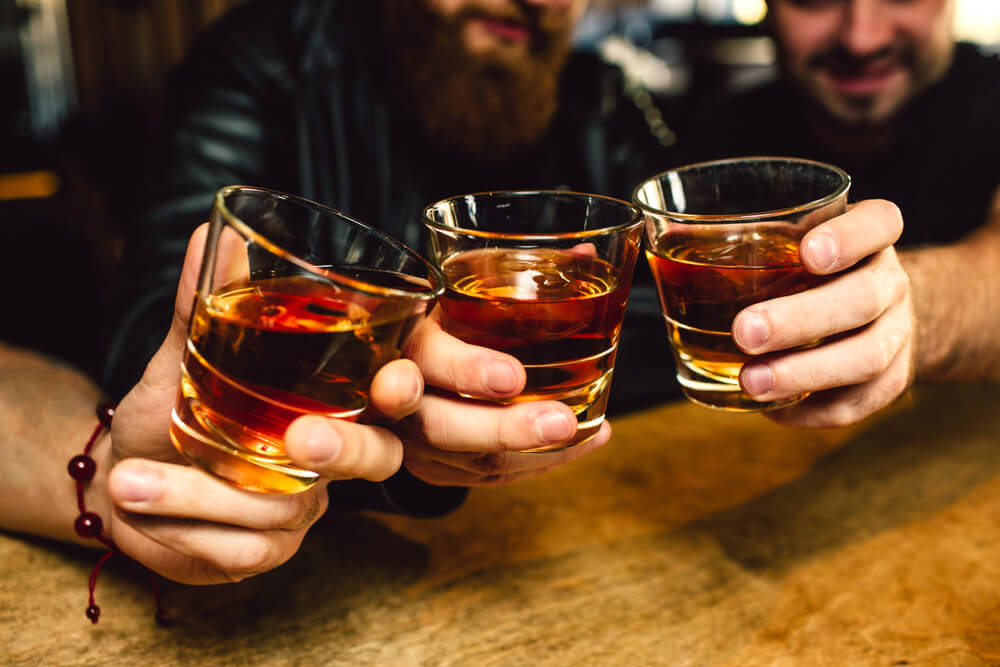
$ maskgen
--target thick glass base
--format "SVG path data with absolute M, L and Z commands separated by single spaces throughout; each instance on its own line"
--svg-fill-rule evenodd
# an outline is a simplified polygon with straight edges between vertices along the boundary
M 599 431 L 604 420 L 603 413 L 599 418 L 585 422 L 579 423 L 576 433 L 570 440 L 542 447 L 526 450 L 519 450 L 524 453 L 545 453 L 561 451 L 581 444 L 593 438 Z
M 803 400 L 808 394 L 779 400 L 762 402 L 755 400 L 743 391 L 738 382 L 723 382 L 716 379 L 702 376 L 695 376 L 688 368 L 676 374 L 686 398 L 694 403 L 714 409 L 735 412 L 765 412 L 791 406 Z
M 175 410 L 172 414 L 170 436 L 175 447 L 188 461 L 215 476 L 243 489 L 261 493 L 284 494 L 303 492 L 314 485 L 319 479 L 319 474 L 292 466 L 286 459 L 262 456 L 222 441 L 210 438 L 185 424 Z

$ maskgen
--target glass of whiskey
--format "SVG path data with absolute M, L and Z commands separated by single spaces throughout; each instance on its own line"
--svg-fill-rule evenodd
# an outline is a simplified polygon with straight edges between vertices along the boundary
M 402 343 L 444 291 L 439 270 L 398 241 L 335 210 L 298 197 L 263 188 L 230 185 L 216 194 L 182 363 L 180 389 L 171 420 L 170 437 L 181 454 L 192 463 L 241 488 L 264 493 L 292 493 L 305 490 L 318 481 L 318 474 L 292 465 L 285 453 L 283 438 L 288 425 L 300 415 L 317 414 L 353 421 L 364 419 L 370 383 L 380 367 L 400 356 Z
M 821 283 L 826 278 L 809 273 L 799 260 L 799 242 L 811 228 L 845 211 L 851 178 L 837 167 L 813 161 L 780 157 L 746 157 L 687 165 L 653 176 L 636 189 L 632 200 L 646 212 L 646 254 L 658 292 L 676 365 L 677 378 L 688 400 L 721 410 L 758 412 L 782 408 L 802 400 L 805 396 L 770 402 L 756 402 L 740 388 L 739 372 L 749 357 L 735 345 L 732 334 L 733 319 L 742 309 L 759 302 L 803 291 Z M 819 345 L 816 340 L 805 347 Z
M 442 326 L 447 332 L 468 343 L 499 350 L 517 358 L 526 370 L 527 380 L 523 393 L 501 403 L 559 399 L 577 414 L 577 431 L 569 441 L 530 451 L 555 451 L 581 443 L 596 435 L 604 420 L 619 338 L 642 234 L 642 215 L 638 208 L 621 200 L 588 194 L 558 191 L 498 191 L 457 196 L 434 203 L 424 210 L 424 223 L 429 231 L 430 259 L 442 270 L 446 289 L 439 303 Z

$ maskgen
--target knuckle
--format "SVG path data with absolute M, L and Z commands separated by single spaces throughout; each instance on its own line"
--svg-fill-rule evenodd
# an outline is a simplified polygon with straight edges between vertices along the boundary
M 246 539 L 242 540 L 240 548 L 232 552 L 229 556 L 227 565 L 223 570 L 230 577 L 238 577 L 235 581 L 269 570 L 281 561 L 271 540 L 262 534 L 245 535 Z
M 495 452 L 478 455 L 471 459 L 470 463 L 477 473 L 484 478 L 496 478 L 504 475 L 509 471 L 511 464 L 510 457 L 505 453 L 499 453 Z
M 895 294 L 900 297 L 910 294 L 912 287 L 909 274 L 902 268 L 897 259 L 894 264 L 894 271 L 895 279 L 894 284 L 895 288 Z
M 503 419 L 499 419 L 496 423 L 491 435 L 488 445 L 488 449 L 506 449 L 508 444 L 517 439 L 510 437 L 507 433 L 507 421 Z
M 853 392 L 849 402 L 847 411 L 850 420 L 842 425 L 846 426 L 852 424 L 872 414 L 887 403 L 888 392 L 884 383 L 871 383 L 862 390 Z
M 891 227 L 897 234 L 902 231 L 903 225 L 903 217 L 901 211 L 897 205 L 889 200 L 881 199 L 875 199 L 872 204 L 875 213 L 879 215 L 882 219 L 887 221 L 893 226 Z
M 273 506 L 272 513 L 268 526 L 273 529 L 293 529 L 306 526 L 306 513 L 305 500 L 295 496 L 277 499 Z
M 511 472 L 488 475 L 480 478 L 477 482 L 477 486 L 503 486 L 530 477 L 540 474 L 548 469 L 540 469 L 536 471 L 531 471 Z
M 909 291 L 909 277 L 898 262 L 886 260 L 879 263 L 875 269 L 875 279 L 881 291 L 882 302 L 886 304 L 894 302 Z M 883 250 L 882 257 L 887 257 L 888 253 Z
M 450 373 L 453 385 L 461 391 L 465 391 L 474 394 L 487 391 L 484 380 L 484 371 L 495 357 L 491 351 L 482 350 L 469 355 L 456 356 L 450 368 Z
M 803 390 L 807 390 L 825 387 L 831 384 L 836 384 L 836 379 L 831 378 L 829 369 L 823 365 L 810 364 L 804 368 L 800 377 L 804 379 L 796 381 L 797 375 L 794 373 L 785 373 L 784 378 L 784 384 L 790 388 L 794 388 L 797 393 Z M 799 386 L 791 387 L 793 383 L 797 385 L 803 381 L 807 383 L 805 387 Z
M 198 560 L 192 562 L 185 570 L 182 581 L 204 583 L 202 582 L 221 583 L 238 583 L 247 576 L 231 572 L 216 563 Z
M 864 293 L 872 297 L 858 299 L 857 304 L 860 318 L 866 323 L 875 320 L 885 309 L 888 300 L 886 296 L 887 291 L 885 281 L 881 271 L 877 267 L 872 267 L 863 273 L 863 287 Z
M 891 375 L 887 384 L 886 393 L 886 399 L 882 405 L 887 405 L 905 392 L 909 385 L 909 380 L 908 371 Z
M 409 457 L 405 459 L 405 465 L 408 471 L 414 476 L 430 484 L 443 484 L 450 481 L 446 475 L 442 474 L 440 467 L 422 459 L 413 457 Z
M 442 442 L 447 432 L 447 422 L 441 418 L 440 412 L 436 409 L 427 405 L 426 400 L 424 406 L 416 412 L 405 419 L 421 438 L 428 443 L 435 443 Z
M 425 322 L 420 324 L 403 343 L 402 350 L 402 356 L 412 360 L 419 366 L 423 365 L 424 360 L 428 355 L 428 330 Z
M 886 335 L 875 336 L 876 343 L 872 348 L 870 356 L 867 361 L 867 374 L 865 379 L 872 379 L 884 373 L 890 366 L 898 351 L 897 337 L 890 332 Z
M 777 362 L 771 364 L 774 381 L 770 394 L 776 397 L 792 396 L 825 388 L 831 384 L 830 372 L 824 367 L 811 364 L 797 364 Z M 836 384 L 836 380 L 831 383 Z
M 852 425 L 868 414 L 866 407 L 867 398 L 863 392 L 854 392 L 845 400 L 840 400 L 831 405 L 828 411 L 825 426 L 836 428 L 844 428 Z
M 457 360 L 453 360 L 444 366 L 444 376 L 449 387 L 462 388 L 468 388 L 471 383 L 469 382 L 474 364 L 470 363 L 462 363 Z
M 370 481 L 381 482 L 394 474 L 401 467 L 403 459 L 403 448 L 401 442 L 397 439 L 393 439 L 384 446 L 373 447 L 371 452 L 366 470 L 370 471 L 367 476 Z
M 852 380 L 857 383 L 869 381 L 875 378 L 884 371 L 887 365 L 887 354 L 881 338 L 876 338 L 873 344 L 869 345 L 863 353 L 858 356 L 856 371 Z
M 316 521 L 326 510 L 326 493 L 320 494 L 311 491 L 309 492 L 290 496 L 278 505 L 272 525 L 276 528 L 287 530 L 301 530 L 306 528 Z

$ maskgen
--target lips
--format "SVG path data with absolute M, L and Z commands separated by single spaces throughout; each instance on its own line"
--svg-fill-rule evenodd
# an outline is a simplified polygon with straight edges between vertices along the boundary
M 532 33 L 531 29 L 527 24 L 515 20 L 498 18 L 483 16 L 478 16 L 471 19 L 477 23 L 488 33 L 506 42 L 523 42 L 529 40 Z
M 879 92 L 898 76 L 902 76 L 903 68 L 896 60 L 892 59 L 868 64 L 862 67 L 826 67 L 823 71 L 824 75 L 835 89 L 843 94 L 853 96 L 869 95 Z

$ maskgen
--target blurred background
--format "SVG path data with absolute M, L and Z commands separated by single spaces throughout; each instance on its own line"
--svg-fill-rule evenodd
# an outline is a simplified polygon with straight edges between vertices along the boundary
M 0 316 L 0 340 L 53 352 L 83 366 L 92 363 L 101 321 L 107 317 L 118 278 L 116 267 L 142 158 L 159 128 L 165 75 L 182 57 L 193 36 L 240 0 L 0 0 L 0 246 L 5 268 L 5 305 Z M 577 33 L 578 46 L 595 50 L 627 70 L 662 142 L 669 143 L 676 128 L 683 128 L 687 115 L 711 97 L 763 81 L 774 74 L 774 48 L 762 29 L 766 8 L 763 0 L 594 0 Z M 977 42 L 986 50 L 1000 51 L 1000 0 L 957 0 L 956 29 L 961 40 Z

